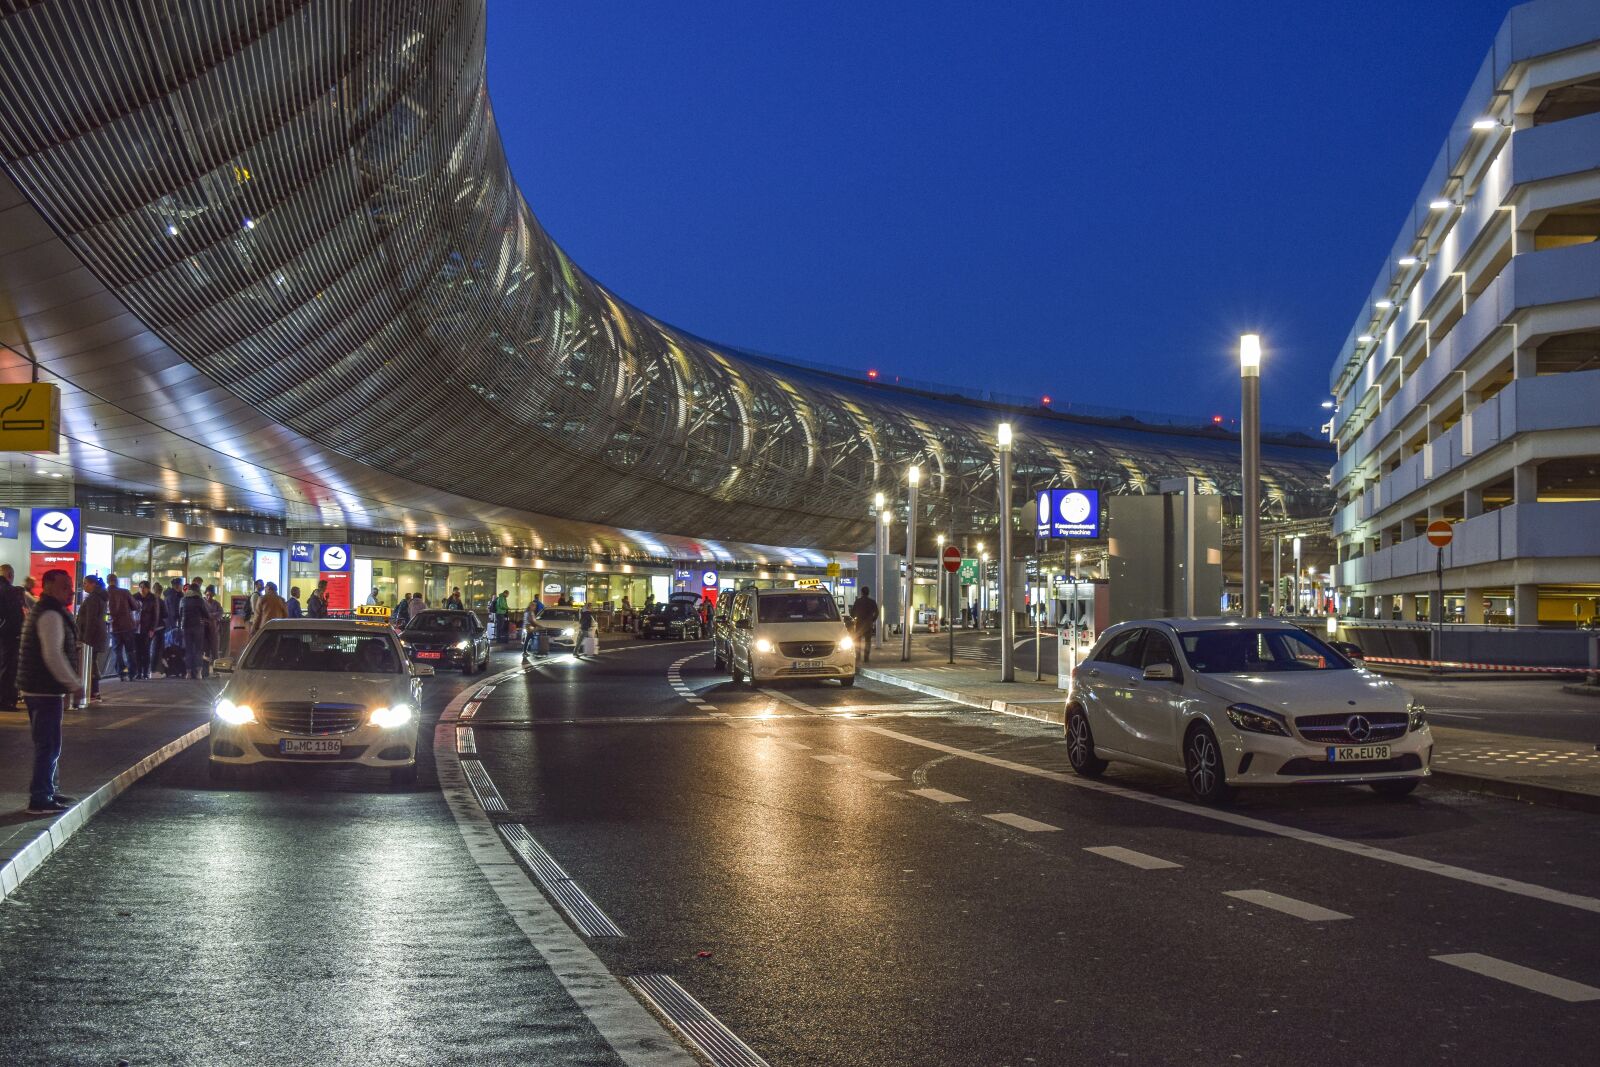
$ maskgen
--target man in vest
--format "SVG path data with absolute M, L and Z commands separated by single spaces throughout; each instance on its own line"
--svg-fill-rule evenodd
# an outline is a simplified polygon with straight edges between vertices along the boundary
M 67 810 L 75 800 L 56 792 L 63 717 L 68 699 L 83 693 L 77 670 L 78 651 L 75 626 L 67 608 L 73 597 L 72 577 L 68 571 L 53 568 L 42 576 L 41 595 L 23 625 L 18 662 L 18 684 L 28 710 L 35 751 L 29 797 L 28 815 L 54 815 Z

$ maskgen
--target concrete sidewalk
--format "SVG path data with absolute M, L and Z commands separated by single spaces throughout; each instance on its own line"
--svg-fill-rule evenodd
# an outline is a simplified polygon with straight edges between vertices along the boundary
M 103 703 L 81 711 L 69 711 L 65 717 L 58 780 L 61 792 L 80 801 L 71 811 L 58 816 L 27 816 L 26 811 L 33 756 L 32 740 L 26 711 L 0 711 L 0 860 L 0 898 L 9 895 L 26 875 L 97 811 L 140 776 L 202 736 L 197 730 L 209 722 L 212 700 L 221 683 L 217 680 L 155 679 L 129 683 L 110 679 L 102 682 Z
M 1438 784 L 1530 802 L 1600 813 L 1600 751 L 1597 746 L 1443 726 L 1435 723 L 1431 727 L 1436 740 L 1432 777 Z M 1054 675 L 1035 682 L 1032 670 L 1018 670 L 1015 683 L 1000 683 L 996 667 L 951 665 L 926 655 L 914 655 L 912 662 L 862 665 L 860 676 L 986 711 L 1017 715 L 1058 724 L 1065 723 L 1065 693 L 1057 689 Z

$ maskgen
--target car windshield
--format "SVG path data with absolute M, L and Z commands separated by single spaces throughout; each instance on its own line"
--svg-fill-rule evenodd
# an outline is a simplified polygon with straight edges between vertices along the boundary
M 569 609 L 548 609 L 539 616 L 540 622 L 561 622 L 576 621 L 579 617 L 579 612 Z
M 406 631 L 425 631 L 443 633 L 470 633 L 472 629 L 468 615 L 447 612 L 425 612 L 410 621 L 406 627 Z
M 327 630 L 267 629 L 252 642 L 241 664 L 241 670 L 302 671 L 356 674 L 399 673 L 404 669 L 390 639 L 386 636 Z
M 1230 628 L 1181 633 L 1184 654 L 1193 670 L 1205 674 L 1255 673 L 1354 669 L 1353 665 L 1330 646 L 1301 630 Z
M 840 617 L 831 594 L 821 592 L 758 597 L 759 621 L 763 623 L 790 622 L 814 622 L 837 621 Z

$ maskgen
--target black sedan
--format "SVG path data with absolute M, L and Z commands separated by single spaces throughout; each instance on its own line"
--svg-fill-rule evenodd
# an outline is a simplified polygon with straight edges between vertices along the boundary
M 400 634 L 400 639 L 408 657 L 415 662 L 432 666 L 437 670 L 456 668 L 467 674 L 487 669 L 490 658 L 490 645 L 487 629 L 472 611 L 427 610 L 412 618 Z
M 705 635 L 700 613 L 691 605 L 681 602 L 657 603 L 643 616 L 640 626 L 640 637 L 644 639 L 665 638 L 698 640 Z

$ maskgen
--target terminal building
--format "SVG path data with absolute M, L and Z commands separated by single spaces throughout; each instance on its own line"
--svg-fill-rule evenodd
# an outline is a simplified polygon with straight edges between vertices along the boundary
M 492 594 L 638 602 L 667 583 L 779 581 L 851 565 L 874 540 L 876 492 L 905 520 L 907 469 L 920 466 L 919 554 L 932 556 L 935 536 L 980 537 L 996 530 L 996 427 L 1012 422 L 1018 504 L 1044 485 L 1094 486 L 1109 494 L 1155 493 L 1163 479 L 1196 477 L 1202 492 L 1239 496 L 1238 437 L 1202 422 L 1112 415 L 1058 398 L 1054 405 L 933 386 L 888 385 L 856 372 L 797 365 L 702 340 L 652 318 L 586 275 L 543 231 L 511 175 L 484 83 L 484 4 L 179 2 L 160 6 L 43 0 L 0 6 L 0 382 L 44 382 L 61 390 L 60 451 L 6 456 L 0 491 L 22 529 L 39 508 L 79 508 L 86 568 L 164 579 L 195 575 L 238 593 L 255 577 L 312 582 L 323 569 L 298 546 L 344 545 L 357 591 Z M 1327 442 L 1286 433 L 1263 449 L 1267 508 L 1285 518 L 1327 515 Z M 0 540 L 0 557 L 27 556 L 19 542 Z
M 1573 627 L 1600 618 L 1600 6 L 1589 0 L 1542 0 L 1512 9 L 1495 40 L 1333 366 L 1336 511 L 1333 526 L 1341 556 L 1335 579 L 1348 614 L 1365 619 L 1426 620 L 1439 618 L 1436 567 L 1443 563 L 1442 619 L 1449 622 Z M 1452 541 L 1440 554 L 1424 536 L 1430 521 L 1452 522 Z

